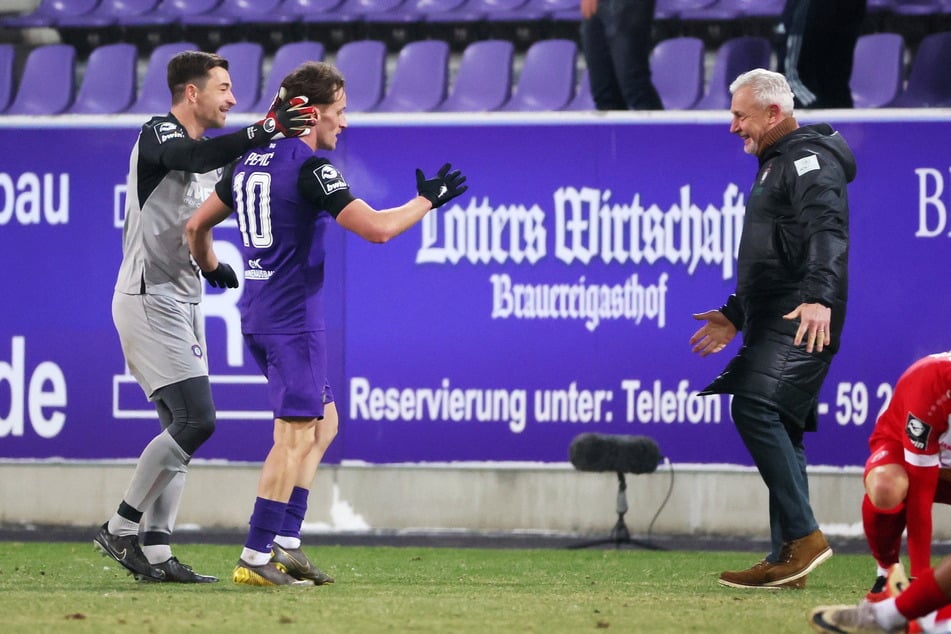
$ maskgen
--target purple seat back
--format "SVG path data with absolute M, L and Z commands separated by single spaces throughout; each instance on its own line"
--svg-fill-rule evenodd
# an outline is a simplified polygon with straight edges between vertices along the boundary
M 502 109 L 508 111 L 533 111 L 562 110 L 573 96 L 576 79 L 576 69 L 577 47 L 575 41 L 562 39 L 539 40 L 531 45 L 526 53 L 522 70 L 512 97 Z
M 446 97 L 448 77 L 449 44 L 441 40 L 421 40 L 407 43 L 399 53 L 386 95 L 374 110 L 380 112 L 422 112 L 434 110 Z
M 922 39 L 913 59 L 907 83 L 903 92 L 889 105 L 893 107 L 920 107 L 951 106 L 951 78 L 948 73 L 948 69 L 951 65 L 951 32 L 942 32 L 928 35 Z
M 4 112 L 9 105 L 14 92 L 15 49 L 13 44 L 3 42 L 0 46 L 0 113 Z
M 252 42 L 236 42 L 222 45 L 216 53 L 229 61 L 229 71 L 232 81 L 232 91 L 237 102 L 230 112 L 249 112 L 255 107 L 259 99 L 261 83 L 263 54 L 263 48 L 260 44 Z
M 486 112 L 500 109 L 508 100 L 512 85 L 512 60 L 515 54 L 515 48 L 509 40 L 482 40 L 470 43 L 463 52 L 452 89 L 445 101 L 435 109 L 441 112 Z
M 665 20 L 678 18 L 681 12 L 702 9 L 715 4 L 717 0 L 656 0 L 655 9 L 655 19 L 661 20 Z
M 126 112 L 132 113 L 161 114 L 168 112 L 171 104 L 171 95 L 167 82 L 167 66 L 172 57 L 181 52 L 191 50 L 199 50 L 194 44 L 187 42 L 178 42 L 159 45 L 152 51 L 138 94 L 138 98 Z
M 183 14 L 180 22 L 185 25 L 206 26 L 221 26 L 258 21 L 263 16 L 267 16 L 277 12 L 283 0 L 220 0 L 222 1 L 209 11 L 195 14 Z
M 5 114 L 53 115 L 61 113 L 69 107 L 73 98 L 75 63 L 76 52 L 73 46 L 65 44 L 51 44 L 38 47 L 29 52 L 20 80 L 15 98 Z
M 160 0 L 102 0 L 92 12 L 60 19 L 57 24 L 61 27 L 78 28 L 99 28 L 109 26 L 120 22 L 125 19 L 150 14 L 157 6 Z
M 329 12 L 342 4 L 344 0 L 284 0 L 280 8 L 281 13 L 299 18 L 318 13 Z
M 301 64 L 307 61 L 322 61 L 326 52 L 323 43 L 312 41 L 299 41 L 284 44 L 275 53 L 264 88 L 260 94 L 260 98 L 251 111 L 265 114 L 277 93 L 284 77 Z
M 84 77 L 75 101 L 67 112 L 75 114 L 112 114 L 124 112 L 135 99 L 137 50 L 134 45 L 126 43 L 115 43 L 96 47 L 89 56 Z
M 55 27 L 60 19 L 87 14 L 94 10 L 100 0 L 41 0 L 34 10 L 24 15 L 12 16 L 0 20 L 0 24 L 9 28 Z
M 193 16 L 209 13 L 220 4 L 221 0 L 161 0 L 153 9 L 143 14 L 128 15 L 119 17 L 119 23 L 128 26 L 154 26 L 178 23 Z
M 650 56 L 650 64 L 653 83 L 659 94 L 665 109 L 670 110 L 690 109 L 699 99 L 703 91 L 704 77 L 704 42 L 697 37 L 677 37 L 660 41 L 653 49 Z
M 514 47 L 510 40 L 483 40 L 470 43 L 463 52 L 452 90 L 448 97 L 436 110 L 447 112 L 460 112 L 491 111 L 500 109 L 508 100 L 511 90 Z
M 386 47 L 383 42 L 376 40 L 359 40 L 346 43 L 338 50 L 334 64 L 344 75 L 348 100 L 348 110 L 355 112 L 364 112 L 372 110 L 382 98 L 385 80 Z
M 904 74 L 904 41 L 902 36 L 896 33 L 871 33 L 859 37 L 854 50 L 853 65 L 850 81 L 850 87 L 855 108 L 876 108 L 885 106 L 894 100 L 900 92 Z
M 565 109 L 575 111 L 582 111 L 597 110 L 596 105 L 592 97 L 589 73 L 586 67 L 579 80 L 575 96 Z
M 772 46 L 766 38 L 754 36 L 745 36 L 728 40 L 721 45 L 717 52 L 706 95 L 692 107 L 699 110 L 729 109 L 732 99 L 728 86 L 740 74 L 755 68 L 769 69 L 771 65 Z

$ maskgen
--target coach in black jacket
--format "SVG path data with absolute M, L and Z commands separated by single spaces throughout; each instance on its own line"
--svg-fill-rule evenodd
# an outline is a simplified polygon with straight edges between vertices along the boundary
M 737 588 L 804 587 L 807 574 L 833 554 L 814 517 L 809 500 L 802 432 L 816 430 L 818 394 L 839 344 L 847 301 L 848 215 L 847 184 L 855 178 L 855 160 L 846 142 L 826 124 L 800 127 L 793 116 L 793 95 L 783 75 L 758 68 L 740 76 L 732 83 L 731 131 L 744 139 L 744 151 L 759 158 L 759 170 L 748 198 L 737 264 L 738 276 L 736 292 L 723 307 L 693 316 L 706 323 L 690 338 L 693 350 L 702 356 L 721 351 L 740 330 L 744 334 L 741 350 L 703 393 L 733 393 L 731 413 L 738 430 L 768 488 L 772 550 L 766 558 L 747 570 L 721 573 L 719 584 Z

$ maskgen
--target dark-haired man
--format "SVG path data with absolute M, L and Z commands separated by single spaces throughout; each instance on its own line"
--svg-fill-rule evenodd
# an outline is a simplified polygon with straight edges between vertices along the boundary
M 226 60 L 208 52 L 186 51 L 171 58 L 166 72 L 173 103 L 168 114 L 152 117 L 143 126 L 131 152 L 123 233 L 123 254 L 111 311 L 128 367 L 148 398 L 155 403 L 162 430 L 144 449 L 117 512 L 98 530 L 93 543 L 142 581 L 201 583 L 218 581 L 216 577 L 198 574 L 171 554 L 170 537 L 180 503 L 188 462 L 214 430 L 216 416 L 209 382 L 203 319 L 199 306 L 203 289 L 184 237 L 184 223 L 213 189 L 219 169 L 248 149 L 267 143 L 278 131 L 288 136 L 305 134 L 315 122 L 313 108 L 277 103 L 265 119 L 238 131 L 212 139 L 203 137 L 207 129 L 224 127 L 228 111 L 236 104 Z M 236 285 L 235 273 L 225 264 L 203 275 L 214 286 Z

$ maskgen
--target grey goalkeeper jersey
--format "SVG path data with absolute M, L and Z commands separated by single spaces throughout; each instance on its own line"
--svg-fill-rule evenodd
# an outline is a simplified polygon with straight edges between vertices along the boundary
M 246 129 L 211 139 L 194 140 L 171 113 L 148 120 L 142 128 L 130 155 L 123 234 L 123 255 L 115 290 L 127 294 L 147 294 L 167 296 L 180 301 L 198 303 L 201 299 L 202 286 L 197 267 L 190 255 L 185 234 L 185 225 L 195 210 L 213 191 L 222 167 L 248 150 L 267 141 Z

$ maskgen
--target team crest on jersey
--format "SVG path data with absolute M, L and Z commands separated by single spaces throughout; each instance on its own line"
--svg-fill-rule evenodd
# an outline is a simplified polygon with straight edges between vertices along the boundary
M 326 195 L 345 189 L 349 187 L 342 174 L 332 165 L 328 163 L 321 166 L 314 170 L 313 173 Z
M 199 359 L 203 357 L 203 353 L 202 348 L 198 345 L 196 344 L 192 346 L 192 352 L 195 357 Z
M 171 122 L 163 122 L 155 127 L 154 129 L 157 139 L 160 144 L 174 138 L 184 138 L 185 136 L 184 130 L 179 126 Z
M 909 413 L 906 423 L 906 434 L 912 446 L 917 449 L 922 451 L 926 449 L 932 430 L 931 426 L 917 418 L 913 415 Z

